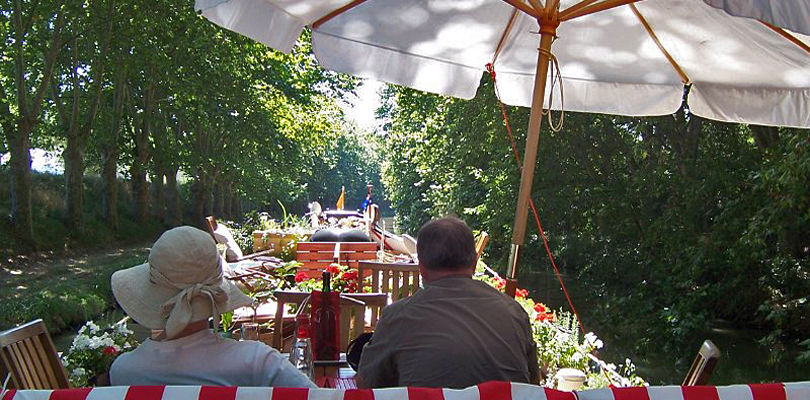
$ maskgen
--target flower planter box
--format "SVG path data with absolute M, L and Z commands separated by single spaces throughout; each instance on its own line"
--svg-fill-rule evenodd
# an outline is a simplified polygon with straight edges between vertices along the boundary
M 253 252 L 256 252 L 266 250 L 270 250 L 270 255 L 275 256 L 281 256 L 285 248 L 288 248 L 288 252 L 294 252 L 296 247 L 290 244 L 300 237 L 303 240 L 308 240 L 310 235 L 300 235 L 284 233 L 276 233 L 256 230 L 258 231 L 253 231 Z

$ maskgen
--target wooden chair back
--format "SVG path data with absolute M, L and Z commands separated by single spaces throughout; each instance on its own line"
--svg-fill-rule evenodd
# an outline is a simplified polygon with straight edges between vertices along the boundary
M 42 320 L 39 319 L 0 333 L 0 381 L 4 380 L 9 373 L 10 375 L 9 388 L 22 389 L 52 389 L 69 388 L 68 377 L 66 371 L 59 358 L 52 340 Z
M 416 293 L 419 288 L 421 279 L 418 264 L 402 263 L 387 263 L 372 261 L 361 261 L 358 267 L 358 291 L 362 292 L 365 284 L 363 277 L 371 275 L 371 291 L 374 293 L 382 293 L 389 294 L 392 301 L 396 301 L 402 298 L 408 297 Z M 375 325 L 380 315 L 378 314 L 372 314 L 372 320 Z
M 477 256 L 476 260 L 480 259 L 484 249 L 486 246 L 489 240 L 489 236 L 486 232 L 482 231 L 479 236 L 477 240 L 476 239 L 475 249 Z
M 377 256 L 378 244 L 373 242 L 299 242 L 297 245 L 296 260 L 303 264 L 298 271 L 304 271 L 311 277 L 319 277 L 324 270 L 331 264 L 336 262 L 342 265 L 347 265 L 353 268 L 358 268 L 359 262 L 367 260 L 375 260 Z
M 378 315 L 388 302 L 388 295 L 380 293 L 342 293 L 340 305 L 341 309 L 340 322 L 341 351 L 345 352 L 350 342 L 367 331 L 373 331 L 376 325 L 376 319 L 366 325 L 365 318 L 367 309 L 371 311 L 371 315 Z M 284 340 L 286 331 L 292 332 L 295 322 L 292 317 L 284 318 L 284 311 L 287 304 L 294 304 L 300 306 L 310 294 L 306 292 L 276 291 L 274 295 L 277 302 L 277 307 L 274 319 L 274 327 L 271 342 L 272 346 L 280 351 L 284 350 L 285 345 Z
M 702 345 L 681 386 L 699 386 L 707 384 L 716 365 L 721 355 L 719 348 L 710 340 L 705 340 Z
M 218 243 L 217 239 L 215 235 L 215 231 L 217 226 L 217 222 L 214 216 L 208 216 L 205 218 L 206 226 L 207 228 L 209 233 L 212 237 L 214 239 L 215 243 Z

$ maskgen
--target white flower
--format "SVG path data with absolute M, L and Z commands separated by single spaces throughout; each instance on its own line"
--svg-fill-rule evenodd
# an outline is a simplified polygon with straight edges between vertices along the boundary
M 70 350 L 71 352 L 76 351 L 84 350 L 85 349 L 90 348 L 91 340 L 88 336 L 81 334 L 75 337 L 72 343 L 72 345 Z
M 93 337 L 89 339 L 89 343 L 88 345 L 90 349 L 95 349 L 99 348 L 102 344 L 101 343 L 101 338 L 97 337 Z
M 80 378 L 86 375 L 88 373 L 87 372 L 84 368 L 80 367 L 78 367 L 71 372 L 71 374 L 73 377 Z
M 585 336 L 584 338 L 585 344 L 594 347 L 598 349 L 603 347 L 603 342 L 599 339 L 598 339 L 596 335 L 591 332 L 588 332 Z
M 114 345 L 114 341 L 112 337 L 109 334 L 105 333 L 105 334 L 99 337 L 101 346 L 105 347 L 109 347 Z
M 95 334 L 99 332 L 101 328 L 92 321 L 88 321 L 86 324 L 86 325 L 90 331 L 91 334 Z
M 126 336 L 133 334 L 133 331 L 129 330 L 126 324 L 121 323 L 123 324 L 117 324 L 114 326 L 116 334 L 117 333 Z

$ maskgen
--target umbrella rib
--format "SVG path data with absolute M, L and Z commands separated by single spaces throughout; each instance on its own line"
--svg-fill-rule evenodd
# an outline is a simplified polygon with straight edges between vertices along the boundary
M 560 21 L 564 21 L 595 13 L 607 10 L 613 8 L 637 2 L 643 0 L 605 0 L 605 1 L 584 7 L 574 12 L 569 12 L 566 9 L 560 16 Z
M 422 59 L 434 61 L 445 64 L 457 66 L 474 70 L 480 70 L 480 67 L 477 67 L 464 64 L 460 62 L 452 61 L 436 57 L 427 56 L 410 52 L 404 51 L 394 48 L 353 39 L 329 33 L 319 31 L 318 34 L 364 45 L 394 52 Z
M 645 29 L 661 51 L 667 60 L 672 66 L 681 78 L 682 81 L 685 85 L 690 83 L 690 79 L 663 45 L 647 21 L 634 4 L 629 4 L 630 7 Z
M 557 11 L 559 6 L 560 0 L 546 0 L 545 9 L 545 15 L 548 16 L 552 14 L 552 11 Z
M 516 8 L 512 13 L 506 27 L 503 32 L 497 46 L 492 59 L 491 63 L 493 67 L 500 53 L 506 44 L 506 40 L 513 27 L 518 15 L 518 11 Z
M 601 0 L 584 0 L 576 4 L 561 12 L 560 17 L 561 20 L 566 20 L 567 16 L 593 4 Z
M 808 45 L 791 34 L 783 29 L 761 20 L 758 21 L 780 35 L 784 38 L 790 41 L 798 46 L 810 54 L 810 45 Z
M 534 8 L 523 2 L 523 0 L 502 0 L 517 9 L 523 12 L 536 19 L 540 17 L 540 16 Z
M 543 9 L 544 9 L 544 5 L 540 3 L 540 0 L 528 0 L 530 4 L 534 9 L 540 13 L 542 13 Z
M 349 10 L 365 2 L 367 0 L 355 0 L 339 8 L 332 11 L 321 18 L 312 23 L 311 27 L 314 30 L 318 29 L 318 27 L 332 19 Z

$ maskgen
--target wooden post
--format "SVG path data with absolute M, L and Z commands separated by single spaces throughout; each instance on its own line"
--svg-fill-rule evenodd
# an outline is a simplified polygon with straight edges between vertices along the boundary
M 544 17 L 538 20 L 541 34 L 532 104 L 523 163 L 520 187 L 515 215 L 515 219 L 507 273 L 507 281 L 514 280 L 512 284 L 507 285 L 507 294 L 513 297 L 517 286 L 516 279 L 518 255 L 520 246 L 524 243 L 529 202 L 535 167 L 540 128 L 542 120 L 545 91 L 549 68 L 551 43 L 556 36 L 556 29 L 559 24 L 558 20 Z

